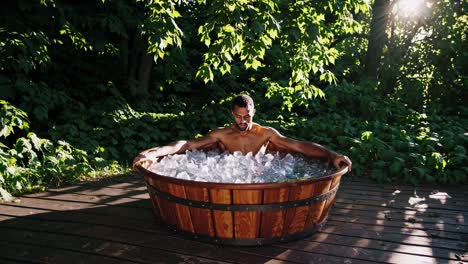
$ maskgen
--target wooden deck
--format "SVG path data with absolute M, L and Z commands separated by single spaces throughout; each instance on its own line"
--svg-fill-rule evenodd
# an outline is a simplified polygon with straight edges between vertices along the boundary
M 140 177 L 128 176 L 87 183 L 20 197 L 21 202 L 0 204 L 0 263 L 215 263 L 421 263 L 468 263 L 468 231 L 464 220 L 468 214 L 468 188 L 417 188 L 383 185 L 344 177 L 329 219 L 322 231 L 305 239 L 293 242 L 260 247 L 217 246 L 187 239 L 179 234 L 167 230 L 153 217 L 150 201 L 143 181 Z

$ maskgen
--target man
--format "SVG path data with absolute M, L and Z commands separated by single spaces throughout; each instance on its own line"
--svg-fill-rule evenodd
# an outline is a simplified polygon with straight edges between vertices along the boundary
M 246 95 L 241 95 L 234 98 L 232 106 L 232 113 L 235 123 L 228 127 L 224 128 L 218 128 L 208 133 L 207 135 L 200 138 L 187 141 L 178 141 L 165 146 L 149 149 L 139 154 L 132 163 L 134 167 L 140 162 L 152 161 L 151 157 L 155 157 L 178 153 L 183 153 L 187 150 L 210 148 L 216 146 L 223 150 L 230 152 L 240 151 L 244 154 L 251 152 L 255 154 L 260 151 L 265 151 L 267 147 L 292 152 L 298 152 L 308 156 L 327 159 L 338 169 L 348 165 L 351 171 L 352 162 L 348 157 L 329 150 L 318 144 L 306 141 L 300 141 L 288 138 L 282 135 L 274 128 L 262 126 L 252 121 L 255 114 L 254 102 L 250 96 Z

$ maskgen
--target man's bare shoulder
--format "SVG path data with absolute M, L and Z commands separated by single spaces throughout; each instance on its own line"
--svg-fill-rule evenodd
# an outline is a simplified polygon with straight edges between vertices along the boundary
M 256 130 L 262 133 L 264 133 L 270 136 L 275 135 L 280 135 L 280 134 L 275 128 L 267 126 L 263 126 L 255 123 L 254 126 L 255 129 L 256 127 Z

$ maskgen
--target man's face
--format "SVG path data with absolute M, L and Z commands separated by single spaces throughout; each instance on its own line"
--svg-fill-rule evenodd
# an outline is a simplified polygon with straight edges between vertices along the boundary
M 238 127 L 240 131 L 243 131 L 250 130 L 252 126 L 252 119 L 255 113 L 255 109 L 251 109 L 248 107 L 241 107 L 235 106 L 233 110 L 232 109 L 233 118 L 234 116 L 236 126 Z

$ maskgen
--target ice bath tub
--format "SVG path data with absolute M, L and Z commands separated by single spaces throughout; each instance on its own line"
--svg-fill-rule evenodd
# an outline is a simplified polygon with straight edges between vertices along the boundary
M 325 223 L 337 192 L 341 177 L 348 171 L 347 167 L 326 176 L 302 181 L 278 183 L 266 183 L 244 184 L 201 182 L 179 179 L 156 174 L 140 164 L 136 169 L 138 173 L 144 177 L 153 206 L 154 213 L 171 228 L 198 240 L 219 244 L 232 245 L 261 245 L 300 239 L 318 231 Z

